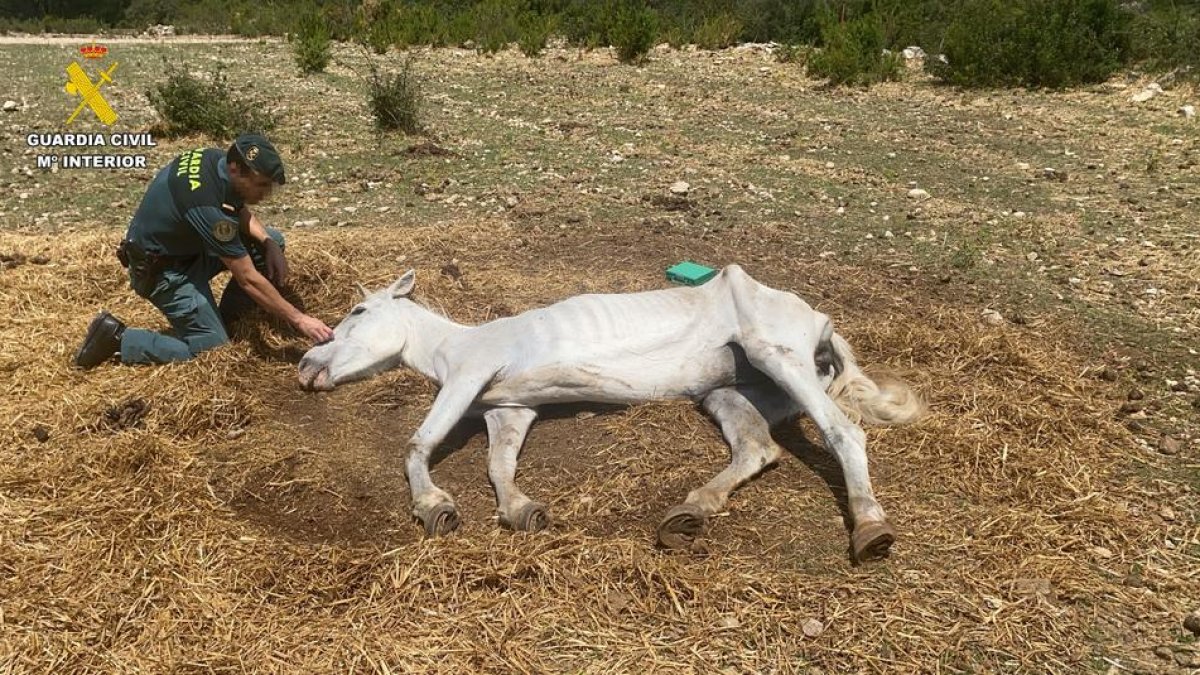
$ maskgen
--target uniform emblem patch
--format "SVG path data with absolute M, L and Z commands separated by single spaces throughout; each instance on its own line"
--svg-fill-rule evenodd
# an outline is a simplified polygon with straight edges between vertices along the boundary
M 246 150 L 245 156 L 247 160 L 253 162 L 257 157 L 259 153 L 259 148 L 256 146 L 251 146 Z
M 216 223 L 213 227 L 213 234 L 216 239 L 222 242 L 229 242 L 233 240 L 236 235 L 236 227 L 232 221 L 223 220 Z

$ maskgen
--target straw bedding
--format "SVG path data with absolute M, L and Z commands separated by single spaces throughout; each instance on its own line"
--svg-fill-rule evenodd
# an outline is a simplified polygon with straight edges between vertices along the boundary
M 450 441 L 433 477 L 459 500 L 465 524 L 450 538 L 425 541 L 410 518 L 402 467 L 404 442 L 427 409 L 435 390 L 413 374 L 396 372 L 322 396 L 297 391 L 294 369 L 303 341 L 264 318 L 238 330 L 238 340 L 191 363 L 150 368 L 106 365 L 84 374 L 67 366 L 90 315 L 103 305 L 133 325 L 166 327 L 151 307 L 127 290 L 110 250 L 116 234 L 97 232 L 60 238 L 0 233 L 0 249 L 50 258 L 0 271 L 4 445 L 0 450 L 0 669 L 11 672 L 875 672 L 956 672 L 1186 669 L 1196 655 L 1180 636 L 1182 618 L 1200 605 L 1194 491 L 1171 475 L 1167 459 L 1138 446 L 1116 416 L 1116 394 L 1070 348 L 1067 328 L 1054 322 L 1035 327 L 985 325 L 974 310 L 892 285 L 884 275 L 827 261 L 782 265 L 787 253 L 768 240 L 731 242 L 743 265 L 765 282 L 796 291 L 833 316 L 864 362 L 900 372 L 930 401 L 930 416 L 914 427 L 868 432 L 876 493 L 901 534 L 889 560 L 860 567 L 850 564 L 840 473 L 806 421 L 777 432 L 789 455 L 733 496 L 728 513 L 713 519 L 704 547 L 691 553 L 662 552 L 652 546 L 656 519 L 728 461 L 720 435 L 697 409 L 682 403 L 551 409 L 530 435 L 518 477 L 530 497 L 548 502 L 555 523 L 549 532 L 528 536 L 498 529 L 486 473 L 486 443 L 479 426 L 468 424 Z M 665 238 L 658 248 L 641 248 L 634 230 L 618 230 L 605 248 L 570 233 L 521 241 L 504 222 L 417 228 L 289 232 L 295 287 L 310 311 L 333 322 L 352 306 L 355 280 L 377 288 L 413 265 L 423 299 L 461 321 L 486 321 L 576 293 L 661 287 L 661 262 L 685 242 Z M 595 272 L 583 280 L 566 274 L 565 256 Z

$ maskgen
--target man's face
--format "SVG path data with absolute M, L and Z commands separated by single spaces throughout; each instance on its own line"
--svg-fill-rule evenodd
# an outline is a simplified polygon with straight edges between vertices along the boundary
M 258 204 L 269 196 L 275 184 L 270 177 L 247 169 L 243 169 L 236 164 L 230 163 L 229 170 L 231 181 L 235 190 L 247 204 Z

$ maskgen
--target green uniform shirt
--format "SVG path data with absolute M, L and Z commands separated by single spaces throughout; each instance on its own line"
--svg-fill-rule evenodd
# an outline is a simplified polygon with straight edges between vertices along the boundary
M 215 148 L 186 151 L 173 160 L 155 176 L 132 219 L 126 237 L 145 251 L 162 255 L 185 257 L 206 253 L 211 256 L 238 258 L 248 254 L 239 234 L 238 213 L 245 204 L 231 187 L 224 153 Z

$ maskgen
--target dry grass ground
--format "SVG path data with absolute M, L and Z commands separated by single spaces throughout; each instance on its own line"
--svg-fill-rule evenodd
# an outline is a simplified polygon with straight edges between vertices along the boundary
M 279 43 L 223 45 L 233 79 L 257 82 L 281 107 L 278 139 L 294 179 L 263 213 L 287 232 L 296 288 L 312 312 L 334 322 L 352 305 L 355 280 L 377 287 L 415 266 L 421 296 L 459 321 L 478 322 L 582 292 L 661 288 L 663 267 L 682 258 L 742 265 L 763 282 L 795 291 L 832 316 L 866 363 L 900 370 L 930 401 L 931 415 L 917 426 L 868 434 L 876 492 L 902 534 L 888 561 L 859 567 L 849 563 L 841 475 L 805 422 L 776 434 L 789 455 L 734 496 L 727 514 L 714 518 L 704 550 L 683 554 L 655 550 L 652 530 L 663 512 L 723 466 L 728 453 L 713 425 L 689 404 L 550 409 L 529 437 L 518 478 L 529 494 L 550 504 L 554 528 L 530 537 L 497 528 L 480 428 L 467 423 L 448 444 L 433 476 L 458 499 L 465 523 L 451 538 L 425 541 L 409 517 L 400 453 L 435 392 L 415 375 L 396 372 L 322 396 L 299 392 L 293 372 L 304 343 L 263 319 L 242 328 L 235 343 L 183 365 L 74 371 L 67 364 L 90 314 L 103 305 L 135 325 L 164 327 L 152 308 L 127 290 L 111 250 L 151 172 L 29 173 L 23 134 L 56 127 L 63 104 L 59 71 L 69 49 L 6 45 L 28 105 L 8 122 L 0 252 L 47 259 L 0 269 L 0 381 L 5 391 L 0 456 L 0 668 L 15 672 L 252 671 L 305 672 L 803 672 L 1188 671 L 1200 657 L 1182 618 L 1200 607 L 1196 417 L 1186 369 L 1196 367 L 1196 134 L 1170 114 L 1183 90 L 1138 109 L 1114 86 L 1062 95 L 1011 92 L 976 97 L 914 81 L 865 92 L 831 92 L 755 52 L 659 53 L 644 70 L 618 67 L 607 54 L 554 51 L 541 61 L 444 51 L 424 53 L 433 141 L 454 155 L 408 152 L 420 139 L 375 138 L 364 116 L 358 54 L 343 50 L 331 75 L 299 80 Z M 127 81 L 112 97 L 130 130 L 150 125 L 142 90 L 161 54 L 205 63 L 216 48 L 138 45 L 125 48 Z M 154 147 L 152 166 L 202 139 L 182 139 Z M 918 205 L 907 197 L 911 180 L 934 196 Z M 691 183 L 683 199 L 667 190 L 678 179 Z M 981 321 L 982 309 L 997 309 L 1006 321 Z M 1160 451 L 1162 433 L 1177 441 L 1172 455 Z M 1068 180 L 1043 178 L 1049 165 Z

